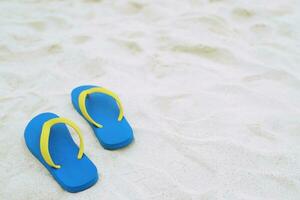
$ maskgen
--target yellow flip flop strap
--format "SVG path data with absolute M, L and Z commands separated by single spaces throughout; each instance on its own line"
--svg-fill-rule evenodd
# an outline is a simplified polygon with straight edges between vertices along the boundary
M 56 165 L 53 161 L 50 155 L 49 150 L 49 146 L 48 148 L 49 143 L 49 139 L 51 127 L 56 124 L 63 123 L 68 125 L 73 128 L 78 135 L 79 137 L 80 142 L 79 151 L 77 158 L 80 159 L 82 158 L 84 150 L 83 138 L 80 130 L 78 126 L 73 122 L 65 118 L 57 117 L 59 118 L 54 118 L 49 120 L 45 122 L 42 128 L 42 131 L 40 139 L 40 150 L 43 158 L 48 165 L 57 169 L 61 167 L 60 165 Z
M 119 112 L 118 121 L 121 121 L 123 117 L 123 108 L 121 102 L 119 98 L 116 94 L 112 92 L 107 89 L 98 87 L 94 87 L 89 89 L 88 89 L 81 92 L 79 96 L 79 107 L 83 115 L 88 121 L 94 125 L 99 128 L 100 128 L 104 127 L 100 124 L 94 121 L 88 113 L 86 107 L 85 103 L 87 95 L 89 95 L 93 93 L 102 93 L 107 95 L 110 96 L 115 99 L 119 108 Z

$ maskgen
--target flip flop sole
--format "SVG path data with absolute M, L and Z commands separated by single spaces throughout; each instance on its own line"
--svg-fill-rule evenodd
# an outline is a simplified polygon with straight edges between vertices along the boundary
M 90 187 L 96 183 L 98 179 L 98 174 L 97 170 L 95 166 L 89 158 L 84 154 L 81 159 L 77 159 L 77 156 L 79 149 L 73 140 L 68 129 L 65 124 L 58 124 L 54 125 L 51 129 L 51 133 L 49 137 L 49 151 L 54 162 L 62 166 L 60 169 L 56 169 L 48 165 L 44 160 L 41 153 L 40 148 L 40 138 L 42 130 L 43 124 L 47 121 L 54 118 L 59 117 L 55 114 L 51 113 L 42 113 L 33 118 L 28 124 L 25 130 L 24 136 L 26 144 L 31 153 L 44 165 L 61 187 L 67 191 L 72 192 L 79 192 L 84 190 Z
M 95 126 L 88 121 L 101 145 L 106 149 L 113 150 L 125 147 L 129 145 L 134 140 L 133 131 L 130 125 L 124 116 L 121 121 L 117 121 L 119 113 L 119 109 L 117 104 L 114 99 L 107 95 L 99 93 L 93 93 L 87 97 L 86 102 L 86 107 L 89 114 L 95 121 L 103 125 L 103 127 L 99 128 Z M 85 86 L 81 86 L 74 89 L 71 94 L 72 102 L 74 107 L 81 116 L 83 116 L 80 110 L 78 101 L 80 93 L 83 91 L 98 86 L 86 85 Z

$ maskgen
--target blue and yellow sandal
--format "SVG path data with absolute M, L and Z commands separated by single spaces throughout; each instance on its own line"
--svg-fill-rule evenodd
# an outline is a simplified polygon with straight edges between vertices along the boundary
M 93 128 L 94 132 L 100 143 L 105 149 L 112 150 L 118 149 L 126 146 L 130 144 L 133 140 L 133 131 L 131 127 L 128 122 L 123 115 L 123 109 L 122 105 L 118 96 L 112 92 L 102 87 L 88 85 L 75 88 L 72 92 L 71 96 L 73 105 L 78 112 L 84 117 Z
M 33 155 L 45 166 L 62 188 L 70 192 L 79 192 L 88 188 L 95 184 L 98 179 L 97 169 L 90 159 L 84 154 L 83 138 L 77 125 L 71 121 L 65 118 L 62 118 L 52 113 L 42 113 L 32 119 L 28 124 L 25 130 L 25 141 L 28 148 Z M 65 124 L 66 124 L 73 128 L 79 137 L 80 142 L 79 149 L 73 140 L 68 129 Z

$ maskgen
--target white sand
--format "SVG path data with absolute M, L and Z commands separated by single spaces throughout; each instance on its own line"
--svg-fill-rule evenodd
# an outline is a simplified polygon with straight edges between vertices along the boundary
M 241 1 L 231 0 L 171 0 L 153 1 L 69 0 L 65 1 L 35 0 L 9 0 L 0 2 L 0 120 L 0 200 L 69 199 L 118 199 L 122 200 L 161 199 L 197 200 L 208 199 L 287 200 L 300 199 L 300 10 L 299 0 L 268 1 L 264 0 Z M 84 133 L 87 154 L 97 166 L 101 177 L 96 186 L 77 194 L 65 193 L 26 148 L 23 136 L 24 127 L 35 114 L 50 111 L 71 119 L 78 123 Z M 129 148 L 113 152 L 104 150 L 95 138 L 91 129 L 72 107 L 70 100 L 70 90 L 80 84 L 97 84 L 115 91 L 123 101 L 126 116 L 134 128 L 136 140 Z

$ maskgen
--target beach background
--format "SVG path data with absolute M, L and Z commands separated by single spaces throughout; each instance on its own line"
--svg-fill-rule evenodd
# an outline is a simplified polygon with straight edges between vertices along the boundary
M 1 0 L 0 5 L 0 195 L 0 200 L 99 199 L 139 200 L 144 199 L 210 200 L 217 199 L 240 200 L 300 200 L 300 5 L 298 0 L 279 0 L 275 1 L 259 0 L 180 0 L 147 1 L 103 0 Z M 100 175 L 98 183 L 88 190 L 75 194 L 64 192 L 47 171 L 29 152 L 23 138 L 24 129 L 29 120 L 40 112 L 53 112 L 77 122 L 84 134 L 86 153 L 97 167 Z M 126 117 L 134 128 L 135 142 L 127 148 L 115 151 L 107 151 L 100 146 L 88 124 L 73 108 L 70 99 L 71 90 L 81 84 L 94 84 L 108 88 L 119 95 L 123 103 Z

